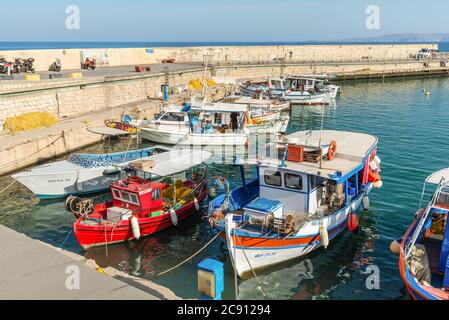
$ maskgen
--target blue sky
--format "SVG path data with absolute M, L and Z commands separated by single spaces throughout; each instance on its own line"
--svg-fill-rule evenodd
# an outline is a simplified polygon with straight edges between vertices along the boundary
M 289 41 L 338 40 L 355 37 L 374 36 L 393 33 L 418 33 L 449 32 L 449 20 L 446 16 L 449 11 L 449 0 L 430 0 L 426 1 L 410 0 L 254 0 L 165 0 L 68 0 L 23 0 L 8 9 L 26 8 L 19 10 L 19 15 L 12 12 L 2 15 L 0 26 L 3 31 L 0 41 L 242 41 Z M 80 7 L 80 30 L 66 30 L 65 25 L 66 16 L 65 11 L 67 6 L 72 4 Z M 377 5 L 380 10 L 380 30 L 369 30 L 364 26 L 367 16 L 365 12 L 367 5 Z

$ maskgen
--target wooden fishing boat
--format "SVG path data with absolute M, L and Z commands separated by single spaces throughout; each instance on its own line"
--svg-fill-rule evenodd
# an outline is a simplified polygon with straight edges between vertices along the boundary
M 413 299 L 420 300 L 449 300 L 449 225 L 447 222 L 447 218 L 449 211 L 449 168 L 437 172 L 428 177 L 425 182 L 421 199 L 422 203 L 426 188 L 429 185 L 436 187 L 436 189 L 427 205 L 424 209 L 419 209 L 415 216 L 414 220 L 399 243 L 395 241 L 391 244 L 392 251 L 399 254 L 399 269 L 401 277 L 405 284 L 405 286 Z
M 99 154 L 72 154 L 65 160 L 55 162 L 41 165 L 12 175 L 12 177 L 30 190 L 38 197 L 42 199 L 46 199 L 63 198 L 70 195 L 80 195 L 94 193 L 108 190 L 112 183 L 118 179 L 120 170 L 117 168 L 131 161 L 168 151 L 168 148 L 160 146 L 152 147 L 115 153 Z
M 355 231 L 358 227 L 357 211 L 362 207 L 368 211 L 369 205 L 368 195 L 374 187 L 379 188 L 383 185 L 380 176 L 380 160 L 377 156 L 377 137 L 360 133 L 326 130 L 297 132 L 284 137 L 282 146 L 278 148 L 268 145 L 264 154 L 251 162 L 258 166 L 258 178 L 247 184 L 242 171 L 243 186 L 221 195 L 210 202 L 210 224 L 219 231 L 226 242 L 234 268 L 240 277 L 244 277 L 253 271 L 303 256 L 321 247 L 327 248 L 332 240 L 345 230 Z
M 204 162 L 211 158 L 211 153 L 203 151 L 181 150 L 175 150 L 149 157 L 128 165 L 149 176 L 148 179 L 133 175 L 115 182 L 111 187 L 112 200 L 94 205 L 92 200 L 73 197 L 68 198 L 66 202 L 66 208 L 77 216 L 77 220 L 73 226 L 74 233 L 80 245 L 85 249 L 92 247 L 138 239 L 155 233 L 179 223 L 200 209 L 199 203 L 205 199 L 207 191 L 207 170 Z M 157 182 L 151 181 L 151 176 L 164 177 Z M 191 173 L 187 178 L 187 171 Z

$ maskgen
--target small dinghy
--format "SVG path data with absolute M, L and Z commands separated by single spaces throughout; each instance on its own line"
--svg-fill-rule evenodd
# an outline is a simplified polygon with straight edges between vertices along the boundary
M 190 150 L 173 150 L 129 163 L 136 171 L 128 178 L 115 181 L 111 187 L 112 200 L 94 205 L 92 200 L 75 197 L 69 197 L 66 202 L 66 208 L 76 216 L 77 220 L 73 226 L 74 233 L 79 243 L 84 249 L 104 245 L 139 239 L 180 223 L 185 219 L 200 209 L 199 203 L 205 199 L 207 192 L 207 167 L 204 163 L 212 156 L 210 152 Z M 151 180 L 153 176 L 161 177 L 157 182 Z M 144 173 L 144 178 L 137 176 L 137 172 Z
M 158 146 L 141 149 L 122 152 L 103 154 L 72 154 L 65 160 L 41 165 L 18 173 L 11 176 L 30 190 L 39 198 L 44 199 L 62 198 L 71 195 L 79 195 L 100 192 L 108 190 L 112 183 L 118 179 L 120 171 L 118 167 L 122 166 L 131 161 L 157 154 L 171 150 L 165 147 Z
M 258 178 L 249 183 L 244 179 L 243 166 L 241 170 L 243 186 L 221 195 L 210 202 L 210 225 L 220 232 L 227 245 L 232 263 L 238 275 L 243 278 L 255 270 L 278 264 L 307 254 L 321 247 L 328 248 L 333 240 L 345 230 L 350 229 L 355 232 L 358 228 L 358 220 L 354 216 L 361 206 L 367 210 L 368 201 L 364 201 L 373 188 L 379 188 L 383 185 L 380 176 L 380 160 L 377 155 L 377 138 L 367 134 L 329 130 L 297 132 L 284 137 L 282 145 L 273 152 L 273 146 L 267 145 L 266 155 L 260 156 L 254 161 L 258 168 Z
M 403 237 L 398 250 L 392 250 L 398 246 L 396 241 L 391 245 L 392 251 L 399 252 L 399 269 L 406 288 L 414 300 L 449 300 L 449 225 L 447 221 L 449 210 L 449 167 L 433 174 L 426 179 L 421 199 L 422 202 L 427 185 L 433 186 L 436 190 L 427 205 L 424 209 L 419 209 L 415 215 L 415 219 Z

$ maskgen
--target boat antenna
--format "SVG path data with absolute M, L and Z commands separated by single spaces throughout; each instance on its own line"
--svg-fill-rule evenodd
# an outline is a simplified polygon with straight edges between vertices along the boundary
M 321 122 L 320 133 L 319 144 L 320 154 L 321 152 L 322 134 L 324 126 L 324 103 L 322 104 L 321 117 Z M 322 155 L 320 155 L 320 169 L 322 169 Z
M 203 81 L 202 98 L 204 102 L 206 91 L 206 84 L 207 86 L 206 80 L 207 74 L 208 62 L 208 58 L 209 56 L 207 52 L 204 56 L 204 72 Z

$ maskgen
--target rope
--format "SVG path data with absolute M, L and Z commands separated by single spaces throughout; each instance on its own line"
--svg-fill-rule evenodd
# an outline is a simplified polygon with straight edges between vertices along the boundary
M 13 180 L 9 185 L 2 190 L 0 191 L 0 195 L 1 194 L 14 184 L 17 180 Z
M 239 242 L 239 244 L 247 262 L 254 276 L 258 282 L 261 288 L 262 292 L 265 297 L 269 299 L 269 296 L 263 286 L 260 280 L 248 259 L 246 253 L 243 248 L 240 238 L 237 234 L 237 233 L 235 234 Z
M 157 274 L 156 277 L 158 277 L 170 272 L 175 269 L 179 267 L 192 259 L 209 246 L 222 232 L 219 232 L 207 243 L 198 251 L 180 263 L 173 267 L 163 272 Z
M 71 227 L 70 230 L 66 237 L 59 247 L 59 248 L 63 248 L 63 247 L 71 234 L 73 231 L 73 230 Z

